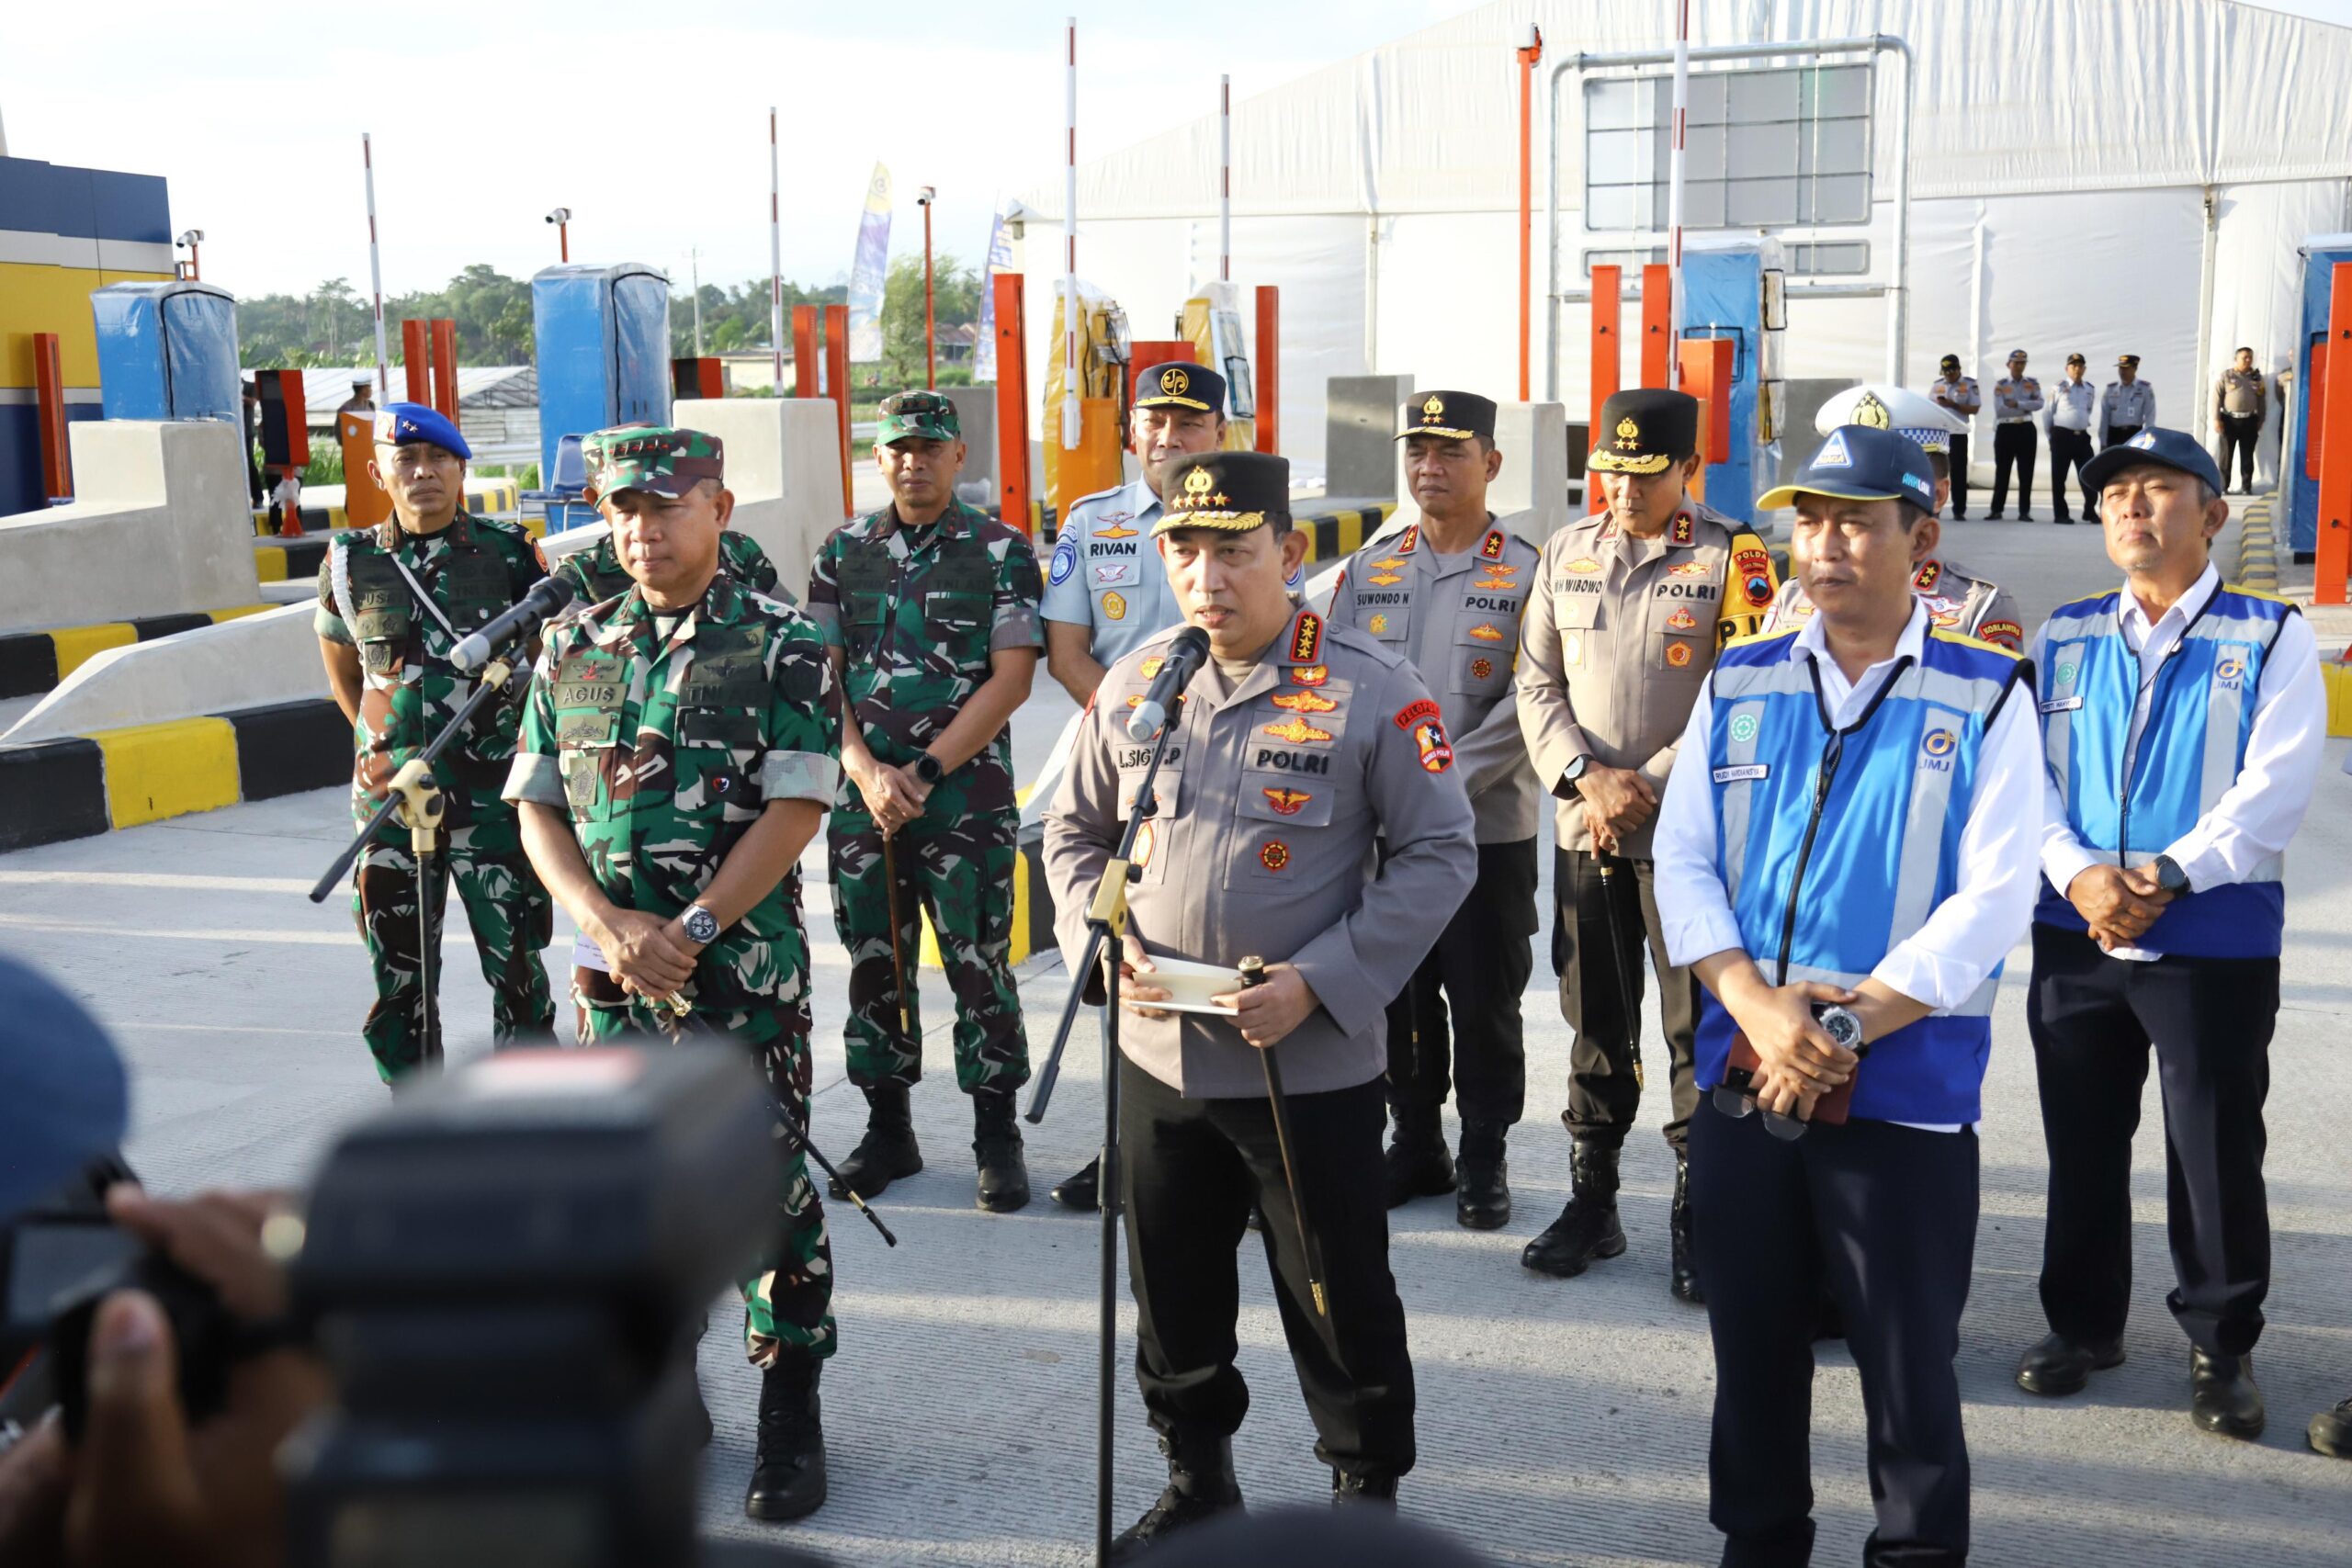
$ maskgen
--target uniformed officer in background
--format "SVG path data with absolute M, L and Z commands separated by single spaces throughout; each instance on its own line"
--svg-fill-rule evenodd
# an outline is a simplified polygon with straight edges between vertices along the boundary
M 2031 522 L 2030 501 L 2037 446 L 2036 414 L 2044 407 L 2040 380 L 2025 374 L 2029 357 L 2025 349 L 2017 349 L 2007 358 L 2007 375 L 1996 382 L 1994 391 L 1996 417 L 1996 473 L 1990 518 L 2000 521 L 2004 516 L 2013 466 L 2018 473 L 2018 521 Z
M 1182 620 L 1162 561 L 1151 541 L 1170 467 L 1184 456 L 1221 449 L 1227 429 L 1225 381 L 1216 371 L 1182 360 L 1147 367 L 1136 376 L 1128 437 L 1142 471 L 1135 481 L 1074 502 L 1057 533 L 1042 602 L 1048 671 L 1081 707 L 1091 702 L 1109 663 Z M 1098 1162 L 1092 1161 L 1050 1190 L 1055 1201 L 1090 1211 L 1098 1204 Z
M 811 978 L 797 865 L 835 794 L 839 727 L 822 632 L 798 611 L 747 592 L 718 567 L 732 496 L 724 488 L 721 442 L 698 431 L 633 424 L 593 434 L 582 446 L 634 581 L 630 591 L 552 626 L 535 676 L 505 797 L 518 807 L 533 863 L 584 933 L 572 977 L 583 1045 L 678 1030 L 667 1001 L 689 1003 L 692 1032 L 726 1039 L 750 1052 L 793 1124 L 808 1125 Z M 836 1348 L 830 1239 L 802 1146 L 790 1143 L 770 1260 L 743 1285 L 746 1353 L 762 1372 L 757 1442 L 745 1509 L 754 1518 L 788 1521 L 815 1511 L 827 1493 L 818 1375 Z
M 394 774 L 442 731 L 471 693 L 472 680 L 448 662 L 456 643 L 525 595 L 547 571 L 537 544 L 517 525 L 468 515 L 462 504 L 469 446 L 454 423 L 428 406 L 396 401 L 376 414 L 373 469 L 391 500 L 392 514 L 375 529 L 336 533 L 321 565 L 314 623 L 333 696 L 355 728 L 354 815 L 362 823 L 379 807 Z M 437 952 L 449 878 L 454 877 L 492 996 L 494 1041 L 501 1045 L 552 1041 L 553 1006 L 542 955 L 552 936 L 552 907 L 525 852 L 514 808 L 499 797 L 514 748 L 520 704 L 504 696 L 492 699 L 433 766 L 447 811 L 435 859 L 431 929 Z M 361 854 L 355 876 L 354 908 L 374 972 L 377 997 L 361 1032 L 385 1082 L 424 1065 L 427 1010 L 438 1005 L 421 987 L 417 872 L 407 829 L 390 820 Z
M 619 560 L 616 537 L 610 531 L 595 545 L 566 554 L 555 565 L 552 574 L 571 582 L 582 608 L 627 592 L 634 581 Z M 719 537 L 719 570 L 753 592 L 789 605 L 797 603 L 790 591 L 782 587 L 774 565 L 757 542 L 736 527 L 726 527 Z M 599 441 L 582 443 L 583 464 L 586 471 L 583 500 L 595 506 L 604 485 L 603 468 L 609 443 Z M 614 427 L 617 430 L 654 428 L 641 424 Z
M 2101 450 L 2128 441 L 2143 429 L 2154 425 L 2156 419 L 2155 397 L 2152 386 L 2138 378 L 2139 355 L 2125 354 L 2117 359 L 2118 379 L 2108 384 L 2101 394 L 2098 412 L 2099 445 Z
M 2029 1010 L 2051 1168 L 2041 1298 L 2052 1333 L 2024 1352 L 2016 1379 L 2028 1393 L 2063 1396 L 2121 1360 L 2132 1273 L 2132 1147 L 2152 1049 L 2162 1082 L 2170 1238 L 2177 1284 L 2167 1303 L 2191 1345 L 2190 1412 L 2201 1429 L 2245 1439 L 2260 1435 L 2266 1416 L 2251 1361 L 2270 1277 L 2270 1237 L 2263 1166 L 2269 1048 L 2279 998 L 2284 852 L 2309 804 L 2324 743 L 2325 701 L 2312 627 L 2291 602 L 2222 582 L 2209 552 L 2229 513 L 2212 457 L 2191 434 L 2152 427 L 2094 458 L 2085 476 L 2098 490 L 2108 553 L 2126 577 L 2121 589 L 2061 606 L 2036 636 L 2034 659 L 2049 777 Z
M 2242 346 L 2235 351 L 2233 363 L 2219 375 L 2214 392 L 2213 429 L 2220 441 L 2218 465 L 2226 492 L 2234 450 L 2240 470 L 2241 493 L 2253 494 L 2256 446 L 2266 416 L 2267 402 L 2267 380 L 2256 366 L 2254 349 Z
M 1811 1343 L 1824 1287 L 1841 1311 L 1863 1393 L 1875 1524 L 1865 1562 L 1962 1563 L 1969 1545 L 1969 1470 L 1955 1364 L 1978 1219 L 1978 1122 L 2000 965 L 2027 923 L 2033 895 L 2041 776 L 2027 667 L 2016 655 L 1934 627 L 1909 584 L 1933 544 L 1935 488 L 1924 452 L 1894 432 L 1850 426 L 1835 430 L 1792 484 L 1758 498 L 1759 508 L 1793 503 L 1792 561 L 1819 613 L 1801 627 L 1732 646 L 1718 660 L 1681 742 L 1657 828 L 1658 899 L 1672 958 L 1691 965 L 1708 992 L 1699 1030 L 1701 1102 L 1690 1131 L 1690 1199 L 1717 1374 L 1710 1458 L 1710 1519 L 1726 1538 L 1724 1563 L 1802 1565 L 1812 1559 Z
M 1939 515 L 1951 484 L 1947 450 L 1960 420 L 1921 395 L 1898 387 L 1865 384 L 1826 400 L 1816 414 L 1816 431 L 1825 437 L 1843 423 L 1894 431 L 1914 441 L 1928 455 L 1937 489 L 1936 513 Z M 2016 597 L 1988 580 L 1937 551 L 1922 562 L 1915 573 L 1914 587 L 1937 626 L 2018 651 L 2024 639 Z M 1761 630 L 1789 629 L 1815 613 L 1800 581 L 1793 576 L 1781 584 Z
M 1698 1301 L 1686 1206 L 1686 1134 L 1696 1100 L 1691 1055 L 1698 997 L 1690 971 L 1670 962 L 1656 904 L 1650 831 L 1683 728 L 1721 644 L 1755 629 L 1774 596 L 1774 572 L 1761 538 L 1688 495 L 1704 463 L 1697 453 L 1699 403 L 1679 390 L 1622 390 L 1606 400 L 1588 471 L 1607 495 L 1609 510 L 1566 525 L 1544 546 L 1523 625 L 1517 693 L 1518 716 L 1538 782 L 1557 798 L 1553 955 L 1564 1016 L 1575 1032 L 1566 1122 L 1573 1137 L 1572 1195 L 1559 1218 L 1524 1249 L 1525 1267 L 1565 1279 L 1625 1249 L 1616 1205 L 1620 1150 L 1639 1108 L 1640 950 L 1645 939 L 1659 978 L 1661 1023 L 1669 1047 L 1668 1140 L 1676 1156 L 1670 1288 L 1679 1300 Z
M 1494 440 L 1497 404 L 1474 393 L 1435 390 L 1405 400 L 1399 421 L 1408 486 L 1420 516 L 1400 535 L 1365 547 L 1344 568 L 1329 608 L 1332 626 L 1354 626 L 1408 660 L 1439 701 L 1458 771 L 1476 814 L 1479 871 L 1475 888 L 1387 1012 L 1388 1095 L 1395 1130 L 1386 1158 L 1388 1204 L 1393 1208 L 1414 1196 L 1455 1192 L 1458 1223 L 1474 1229 L 1498 1229 L 1510 1218 L 1505 1139 L 1524 1111 L 1525 1055 L 1520 1001 L 1532 970 L 1532 936 L 1538 928 L 1536 838 L 1541 798 L 1517 719 L 1511 683 L 1521 616 L 1535 582 L 1538 548 L 1487 508 L 1487 489 L 1504 462 Z M 1450 1079 L 1462 1123 L 1459 1179 L 1438 1124 Z M 1299 693 L 1290 699 L 1307 721 L 1336 705 L 1319 693 Z
M 1939 374 L 1929 393 L 1931 400 L 1959 418 L 1962 427 L 1952 433 L 1949 452 L 1952 515 L 1955 520 L 1966 520 L 1969 488 L 1970 424 L 1983 404 L 1977 379 L 1962 374 L 1962 362 L 1957 355 L 1947 354 L 1939 360 Z
M 2088 486 L 2081 478 L 2081 468 L 2094 454 L 2092 432 L 2096 418 L 2097 390 L 2085 378 L 2086 356 L 2076 351 L 2066 355 L 2064 378 L 2053 385 L 2047 400 L 2045 421 L 2052 461 L 2051 490 L 2054 521 L 2064 525 L 2075 523 L 2066 501 L 2065 487 L 2070 469 L 2074 472 L 2085 517 L 2095 518 L 2095 504 Z
M 868 1198 L 923 1167 L 910 1121 L 910 1090 L 922 1075 L 921 1029 L 911 958 L 920 952 L 921 915 L 928 911 L 956 1004 L 954 1052 L 959 1085 L 973 1100 L 978 1205 L 996 1213 L 1021 1209 L 1030 1199 L 1013 1093 L 1029 1077 L 1028 1049 L 1010 961 L 1017 819 L 1008 720 L 1028 695 L 1038 659 L 1040 574 L 1027 536 L 956 500 L 953 481 L 967 455 L 953 401 L 935 391 L 904 391 L 883 400 L 874 451 L 893 502 L 829 536 L 813 564 L 807 611 L 825 630 L 846 711 L 842 739 L 844 782 L 828 826 L 837 925 L 851 958 L 848 1073 L 869 1101 L 867 1133 L 839 1168 L 843 1183 Z
M 1229 1443 L 1250 1404 L 1237 1357 L 1237 1250 L 1253 1200 L 1261 1204 L 1280 1316 L 1338 1501 L 1389 1501 L 1414 1461 L 1414 1388 L 1403 1310 L 1388 1264 L 1381 1150 L 1384 1006 L 1425 956 L 1476 877 L 1474 817 L 1441 710 L 1411 667 L 1382 642 L 1300 607 L 1285 587 L 1307 544 L 1289 525 L 1287 461 L 1267 454 L 1215 452 L 1177 462 L 1155 533 L 1185 619 L 1209 633 L 1211 661 L 1195 676 L 1153 790 L 1159 807 L 1137 841 L 1119 985 L 1131 1016 L 1121 1026 L 1120 1170 L 1144 1401 L 1169 1461 L 1168 1488 L 1119 1541 L 1116 1559 L 1241 1502 Z M 1074 959 L 1085 944 L 1085 915 L 1143 778 L 1151 747 L 1128 739 L 1124 721 L 1148 691 L 1172 630 L 1115 661 L 1084 719 L 1046 822 L 1045 854 L 1064 952 Z M 1252 955 L 1268 960 L 1265 983 L 1222 994 L 1232 1020 L 1159 1010 L 1154 955 L 1231 966 Z M 1288 1094 L 1289 1151 L 1301 1189 L 1288 1188 L 1259 1051 L 1275 1050 Z M 1329 1318 L 1319 1316 L 1299 1239 L 1302 1213 L 1320 1256 Z M 1387 852 L 1367 881 L 1376 840 Z

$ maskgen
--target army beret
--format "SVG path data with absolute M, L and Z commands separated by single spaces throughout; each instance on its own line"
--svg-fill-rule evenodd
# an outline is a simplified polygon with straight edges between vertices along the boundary
M 438 411 L 424 404 L 402 401 L 388 403 L 374 415 L 373 444 L 397 446 L 421 441 L 436 446 L 465 460 L 471 460 L 470 447 L 456 424 Z

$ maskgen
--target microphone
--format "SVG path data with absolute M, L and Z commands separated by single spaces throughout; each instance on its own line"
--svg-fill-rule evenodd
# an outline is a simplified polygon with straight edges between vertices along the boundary
M 1148 741 L 1159 730 L 1191 681 L 1208 659 L 1209 635 L 1198 626 L 1188 626 L 1176 636 L 1145 699 L 1128 716 L 1125 727 L 1132 740 Z
M 575 598 L 575 588 L 567 581 L 546 576 L 532 585 L 522 600 L 455 645 L 449 661 L 459 672 L 471 673 L 486 663 L 494 650 L 536 633 L 546 621 L 564 609 Z

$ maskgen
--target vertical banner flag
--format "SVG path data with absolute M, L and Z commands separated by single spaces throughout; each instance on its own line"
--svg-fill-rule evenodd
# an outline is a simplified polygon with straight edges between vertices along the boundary
M 976 384 L 989 384 L 997 380 L 997 356 L 995 344 L 994 295 L 991 280 L 995 275 L 1012 270 L 1012 242 L 1001 202 L 993 215 L 990 237 L 980 279 L 980 302 L 977 341 L 975 346 L 973 379 Z
M 854 362 L 870 363 L 883 358 L 880 316 L 884 292 L 892 205 L 892 179 L 887 165 L 877 162 L 873 171 L 861 220 L 849 287 L 849 358 Z

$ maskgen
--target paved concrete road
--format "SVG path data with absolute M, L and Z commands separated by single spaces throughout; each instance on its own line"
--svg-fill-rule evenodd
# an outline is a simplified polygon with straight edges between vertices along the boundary
M 2030 1400 L 2008 1379 L 2016 1352 L 2042 1328 L 2034 1296 L 2045 1157 L 2022 1011 L 2023 948 L 2000 1002 L 1983 1141 L 1983 1223 L 1960 1362 L 1973 1460 L 1980 1562 L 2339 1565 L 2352 1539 L 2352 1468 L 2304 1450 L 2302 1422 L 2352 1390 L 2352 1169 L 2344 1134 L 2352 1066 L 2341 1044 L 2352 1017 L 2352 787 L 2335 741 L 2315 808 L 2293 852 L 2283 1007 L 2273 1056 L 2269 1167 L 2277 1280 L 2258 1362 L 2273 1427 L 2259 1445 L 2200 1436 L 2185 1418 L 2187 1348 L 2168 1317 L 2160 1104 L 2149 1088 L 2134 1170 L 2136 1295 L 2127 1365 L 2069 1403 Z M 1092 1520 L 1095 1224 L 1045 1202 L 1042 1190 L 1089 1156 L 1099 1132 L 1099 1046 L 1084 1025 L 1050 1119 L 1029 1141 L 1038 1204 L 1007 1218 L 973 1209 L 968 1111 L 948 1069 L 942 984 L 932 975 L 931 1077 L 915 1098 L 929 1168 L 882 1201 L 903 1246 L 892 1252 L 843 1205 L 833 1217 L 843 1345 L 825 1381 L 833 1500 L 808 1526 L 774 1537 L 741 1519 L 755 1384 L 718 1313 L 701 1368 L 722 1432 L 710 1456 L 704 1517 L 722 1533 L 791 1540 L 846 1563 L 1079 1563 Z M 1528 997 L 1532 1102 L 1511 1149 L 1516 1218 L 1498 1235 L 1460 1231 L 1444 1202 L 1421 1201 L 1395 1215 L 1393 1265 L 1408 1305 L 1418 1372 L 1422 1462 L 1405 1485 L 1405 1507 L 1513 1563 L 1639 1564 L 1713 1561 L 1702 1469 L 1713 1376 L 1704 1315 L 1665 1294 L 1665 1235 L 1672 1166 L 1663 1141 L 1645 1130 L 1625 1154 L 1628 1254 L 1569 1283 L 1527 1274 L 1516 1256 L 1566 1200 L 1568 1139 L 1558 1124 L 1569 1043 L 1543 964 Z M 162 1190 L 300 1181 L 339 1130 L 386 1102 L 355 1031 L 370 989 L 344 901 L 311 907 L 301 895 L 348 831 L 337 795 L 320 792 L 0 857 L 0 943 L 62 976 L 114 1029 L 137 1075 L 134 1160 Z M 1245 1255 L 1241 1361 L 1258 1401 L 1236 1449 L 1252 1504 L 1316 1503 L 1326 1489 L 1259 1261 Z M 1843 1348 L 1829 1346 L 1816 1381 L 1815 1465 L 1823 1563 L 1853 1561 L 1871 1525 L 1857 1380 Z M 2018 583 L 2030 618 L 2106 579 L 2095 530 L 1967 525 L 1951 553 Z M 842 953 L 831 941 L 820 856 L 811 856 L 808 904 L 817 944 L 817 1138 L 838 1156 L 856 1140 L 864 1108 L 842 1078 Z M 1131 1381 L 1133 1314 L 1123 1295 L 1117 1510 L 1122 1524 L 1148 1504 L 1159 1472 Z M 487 1049 L 487 995 L 461 935 L 446 947 L 453 1057 Z M 1016 736 L 1024 770 L 1043 757 L 1069 705 L 1045 679 Z M 1023 975 L 1040 1057 L 1066 982 L 1050 957 Z

